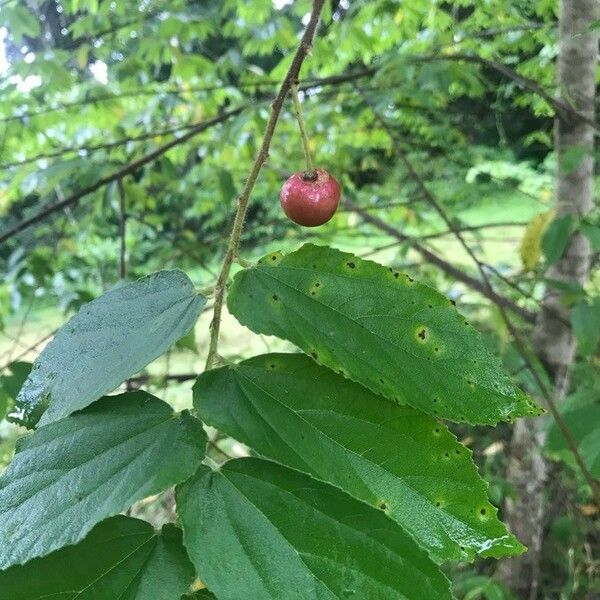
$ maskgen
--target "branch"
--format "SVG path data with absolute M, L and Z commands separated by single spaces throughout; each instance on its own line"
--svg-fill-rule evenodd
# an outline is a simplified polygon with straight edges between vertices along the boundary
M 73 107 L 110 101 L 133 97 L 152 96 L 162 94 L 183 95 L 192 92 L 209 92 L 227 89 L 257 88 L 263 86 L 274 86 L 279 84 L 279 80 L 265 79 L 252 82 L 242 82 L 234 84 L 223 84 L 192 87 L 185 89 L 172 87 L 160 89 L 144 88 L 130 90 L 117 94 L 103 94 L 84 99 L 62 103 L 36 111 L 30 111 L 17 115 L 0 118 L 0 123 L 16 121 L 66 109 Z M 299 90 L 306 90 L 324 86 L 337 85 L 370 76 L 375 73 L 375 69 L 363 69 L 351 73 L 319 78 L 308 78 L 299 86 Z
M 152 152 L 125 166 L 114 173 L 102 178 L 89 186 L 56 203 L 52 204 L 31 217 L 22 221 L 4 233 L 0 234 L 0 243 L 4 242 L 20 232 L 39 222 L 51 214 L 62 209 L 75 204 L 82 198 L 108 184 L 118 180 L 136 171 L 143 166 L 154 161 L 171 149 L 186 142 L 198 134 L 217 124 L 221 123 L 240 113 L 246 107 L 239 107 L 206 121 L 201 122 L 194 126 L 184 135 L 161 146 Z
M 467 274 L 428 249 L 411 237 L 406 235 L 388 223 L 377 217 L 370 214 L 350 200 L 346 199 L 345 204 L 349 209 L 359 214 L 364 221 L 370 223 L 398 240 L 409 244 L 428 262 L 436 266 L 452 277 L 478 292 L 492 301 L 496 305 L 503 306 L 514 312 L 529 323 L 535 323 L 535 314 L 517 305 L 508 298 L 500 295 L 486 286 L 479 280 Z
M 301 67 L 310 49 L 325 0 L 313 0 L 311 15 L 298 48 L 289 69 L 284 78 L 279 91 L 271 106 L 271 113 L 263 137 L 262 143 L 243 190 L 238 199 L 238 204 L 227 250 L 215 289 L 214 313 L 210 326 L 210 342 L 206 366 L 207 370 L 212 367 L 217 356 L 218 344 L 222 311 L 226 285 L 233 262 L 238 251 L 243 225 L 250 196 L 262 167 L 268 156 L 270 145 L 281 110 L 291 86 L 298 78 Z
M 600 126 L 594 121 L 585 115 L 576 110 L 571 104 L 554 97 L 548 92 L 537 82 L 520 74 L 516 71 L 505 64 L 476 55 L 466 54 L 448 54 L 444 55 L 436 55 L 415 57 L 415 60 L 424 62 L 439 61 L 456 61 L 469 62 L 483 65 L 501 74 L 515 82 L 521 88 L 526 89 L 534 93 L 546 101 L 565 122 L 584 122 L 594 128 L 596 132 L 600 131 Z
M 57 158 L 69 153 L 78 152 L 92 153 L 101 150 L 108 150 L 133 142 L 143 141 L 154 138 L 173 134 L 194 128 L 198 126 L 198 122 L 181 124 L 173 128 L 126 137 L 116 140 L 100 144 L 87 146 L 75 146 L 63 148 L 54 152 L 38 154 L 21 160 L 8 163 L 0 164 L 0 169 L 20 166 L 34 162 L 38 160 Z

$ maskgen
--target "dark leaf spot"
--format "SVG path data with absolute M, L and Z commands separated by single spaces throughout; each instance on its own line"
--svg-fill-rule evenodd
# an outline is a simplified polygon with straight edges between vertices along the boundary
M 426 336 L 426 331 L 425 329 L 421 329 L 418 334 L 418 337 L 423 340 L 425 340 Z
M 354 264 L 356 263 L 349 261 L 351 262 L 347 262 L 347 266 L 352 269 L 354 269 L 356 265 Z
M 379 508 L 384 511 L 388 509 L 387 503 L 385 501 L 381 501 L 378 505 Z

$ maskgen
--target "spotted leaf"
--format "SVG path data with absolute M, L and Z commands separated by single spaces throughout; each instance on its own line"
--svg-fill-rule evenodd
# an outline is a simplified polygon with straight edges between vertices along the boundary
M 309 244 L 287 255 L 271 254 L 236 275 L 228 299 L 229 309 L 241 323 L 258 333 L 275 335 L 293 342 L 316 361 L 398 403 L 410 405 L 432 415 L 459 422 L 491 424 L 521 416 L 539 414 L 539 410 L 513 383 L 503 370 L 499 360 L 487 350 L 478 332 L 466 322 L 447 298 L 403 273 L 334 249 Z

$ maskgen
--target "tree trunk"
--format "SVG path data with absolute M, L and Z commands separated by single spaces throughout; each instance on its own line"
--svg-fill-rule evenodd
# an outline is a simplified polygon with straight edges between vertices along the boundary
M 512 592 L 522 598 L 538 598 L 540 559 L 543 537 L 544 490 L 546 467 L 541 451 L 544 436 L 539 422 L 523 420 L 515 425 L 509 453 L 507 480 L 514 490 L 514 496 L 506 501 L 504 516 L 513 531 L 529 549 L 526 555 L 505 561 L 499 565 L 498 576 Z M 562 99 L 570 103 L 582 115 L 593 121 L 598 47 L 598 32 L 591 30 L 591 24 L 600 17 L 600 0 L 561 0 L 559 22 L 560 45 L 558 63 L 558 85 Z M 583 215 L 591 211 L 593 204 L 593 164 L 594 128 L 582 119 L 567 120 L 557 117 L 555 123 L 555 149 L 557 157 L 556 202 L 557 215 Z M 575 340 L 569 325 L 568 309 L 561 304 L 559 291 L 548 289 L 534 330 L 534 343 L 537 354 L 553 379 L 555 400 L 562 399 L 569 387 L 569 371 L 575 355 Z M 579 233 L 574 233 L 563 257 L 549 271 L 549 278 L 584 284 L 589 274 L 591 251 L 588 240 Z M 565 155 L 585 152 L 577 168 L 571 171 L 561 168 Z

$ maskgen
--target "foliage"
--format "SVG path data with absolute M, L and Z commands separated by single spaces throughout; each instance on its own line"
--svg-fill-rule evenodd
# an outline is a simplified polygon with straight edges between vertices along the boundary
M 550 211 L 554 173 L 551 102 L 494 65 L 534 81 L 553 98 L 555 90 L 556 1 L 326 1 L 319 30 L 300 79 L 301 99 L 315 163 L 336 175 L 348 199 L 404 236 L 390 235 L 345 206 L 320 230 L 297 229 L 283 218 L 276 199 L 282 181 L 302 165 L 303 155 L 291 104 L 287 104 L 253 195 L 242 238 L 243 267 L 229 290 L 229 308 L 256 336 L 227 319 L 222 337 L 223 367 L 202 373 L 195 383 L 192 414 L 190 384 L 169 381 L 169 374 L 195 380 L 208 343 L 205 310 L 224 251 L 232 213 L 267 120 L 269 104 L 296 48 L 311 2 L 101 1 L 7 2 L 0 5 L 7 62 L 0 79 L 0 235 L 46 208 L 157 151 L 155 159 L 53 213 L 0 244 L 0 328 L 1 340 L 0 410 L 34 431 L 0 424 L 2 467 L 11 457 L 16 435 L 24 435 L 0 484 L 2 524 L 0 595 L 26 600 L 50 594 L 105 598 L 232 597 L 322 597 L 450 597 L 441 564 L 459 598 L 510 598 L 481 558 L 513 556 L 524 549 L 503 525 L 494 506 L 512 493 L 503 476 L 511 420 L 537 412 L 526 396 L 538 390 L 496 309 L 477 290 L 422 260 L 416 241 L 475 279 L 480 273 L 394 153 L 389 134 L 374 117 L 373 108 L 386 118 L 418 172 L 484 265 L 494 288 L 513 304 L 534 312 L 547 285 L 557 290 L 568 307 L 579 346 L 573 395 L 562 410 L 588 465 L 597 473 L 598 422 L 593 381 L 597 376 L 598 279 L 576 289 L 548 278 L 546 269 L 562 255 L 570 235 L 584 234 L 598 252 L 598 214 L 579 219 L 557 217 Z M 594 538 L 588 491 L 557 427 L 550 424 L 546 451 L 574 469 L 557 470 L 547 492 L 565 500 L 548 530 L 544 591 L 548 597 L 583 597 L 597 567 L 585 550 Z M 117 515 L 126 510 L 154 521 L 144 510 L 178 485 L 178 505 L 165 520 L 181 522 L 153 531 L 145 522 Z M 240 110 L 163 153 L 162 147 L 230 109 Z M 29 349 L 58 324 L 63 326 L 43 351 Z M 575 148 L 560 167 L 571 170 L 581 157 Z M 526 338 L 530 326 L 515 317 L 515 325 Z M 236 460 L 250 452 L 260 458 Z

